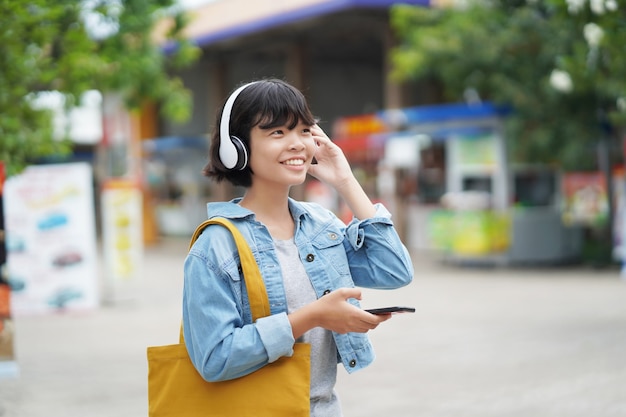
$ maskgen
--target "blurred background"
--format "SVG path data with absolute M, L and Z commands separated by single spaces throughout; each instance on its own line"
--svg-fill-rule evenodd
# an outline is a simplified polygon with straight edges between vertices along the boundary
M 626 186 L 624 175 L 626 108 L 626 8 L 616 0 L 541 0 L 527 1 L 255 0 L 140 0 L 8 1 L 0 5 L 3 41 L 0 47 L 0 239 L 0 416 L 70 415 L 102 413 L 124 415 L 146 414 L 145 346 L 174 342 L 180 317 L 181 268 L 189 236 L 206 215 L 205 202 L 234 198 L 244 191 L 226 184 L 214 184 L 201 175 L 221 102 L 241 83 L 264 77 L 283 78 L 302 90 L 322 127 L 343 150 L 369 196 L 390 208 L 395 223 L 416 264 L 416 283 L 394 294 L 370 293 L 368 302 L 418 305 L 418 315 L 396 317 L 389 326 L 373 335 L 383 358 L 361 377 L 340 379 L 340 390 L 346 392 L 346 415 L 450 415 L 485 416 L 626 415 L 626 394 L 618 390 L 626 375 L 623 349 L 626 345 L 623 260 Z M 313 179 L 291 191 L 295 198 L 320 202 L 348 221 L 351 215 L 329 188 Z

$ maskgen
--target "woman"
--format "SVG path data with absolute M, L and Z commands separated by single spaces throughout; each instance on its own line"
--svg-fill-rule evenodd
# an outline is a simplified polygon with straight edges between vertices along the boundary
M 226 217 L 239 229 L 252 249 L 266 285 L 270 303 L 271 315 L 252 322 L 236 258 L 236 249 L 228 231 L 220 227 L 208 227 L 190 250 L 184 266 L 185 279 L 183 301 L 184 338 L 191 359 L 200 374 L 208 381 L 220 381 L 244 376 L 283 356 L 291 356 L 296 340 L 311 343 L 311 416 L 341 416 L 340 404 L 334 390 L 338 361 L 351 373 L 372 363 L 374 355 L 366 333 L 392 316 L 371 314 L 359 308 L 361 292 L 357 287 L 389 289 L 406 285 L 412 280 L 413 268 L 408 252 L 401 242 L 392 224 L 389 212 L 380 204 L 374 205 L 356 180 L 342 151 L 331 141 L 317 124 L 301 92 L 282 80 L 268 79 L 247 84 L 234 91 L 224 105 L 211 143 L 210 160 L 204 172 L 207 177 L 245 187 L 244 197 L 228 202 L 208 203 L 208 217 Z M 296 201 L 289 197 L 290 188 L 305 181 L 308 174 L 333 187 L 353 212 L 354 218 L 347 226 L 331 212 L 316 204 Z

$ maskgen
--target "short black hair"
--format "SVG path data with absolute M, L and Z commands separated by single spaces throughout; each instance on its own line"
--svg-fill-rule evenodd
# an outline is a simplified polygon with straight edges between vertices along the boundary
M 258 126 L 264 129 L 286 125 L 291 129 L 301 122 L 312 127 L 317 121 L 312 114 L 303 93 L 290 84 L 280 79 L 271 78 L 257 81 L 243 89 L 237 97 L 232 107 L 229 125 L 230 134 L 236 136 L 242 141 L 250 157 L 250 133 L 253 127 Z M 219 129 L 221 117 L 224 109 L 225 100 L 219 112 L 211 140 L 209 152 L 209 161 L 203 171 L 204 175 L 214 179 L 218 182 L 227 180 L 236 186 L 249 187 L 252 183 L 252 171 L 248 165 L 243 170 L 232 170 L 225 167 L 219 158 L 220 134 Z

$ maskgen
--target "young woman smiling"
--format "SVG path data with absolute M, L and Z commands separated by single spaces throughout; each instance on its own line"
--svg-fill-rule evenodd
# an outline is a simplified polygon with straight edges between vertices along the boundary
M 400 240 L 391 220 L 391 215 L 383 205 L 372 203 L 356 179 L 341 149 L 333 143 L 317 124 L 302 93 L 281 79 L 267 79 L 245 84 L 234 91 L 223 106 L 211 144 L 209 162 L 204 171 L 207 176 L 217 181 L 225 180 L 245 188 L 244 196 L 228 202 L 212 202 L 207 205 L 208 217 L 225 217 L 233 223 L 246 239 L 260 268 L 270 301 L 271 316 L 252 321 L 239 267 L 236 248 L 228 231 L 220 227 L 208 227 L 192 247 L 184 265 L 183 323 L 185 340 L 189 354 L 198 372 L 208 381 L 228 380 L 244 376 L 284 356 L 291 356 L 296 340 L 311 343 L 311 416 L 335 417 L 343 415 L 335 389 L 337 363 L 342 363 L 348 373 L 364 368 L 373 361 L 375 355 L 366 333 L 392 316 L 370 314 L 359 307 L 361 287 L 391 289 L 409 284 L 413 276 L 413 267 L 407 250 Z M 289 196 L 290 187 L 304 183 L 308 174 L 334 188 L 355 216 L 347 226 L 330 211 L 316 204 L 296 201 Z

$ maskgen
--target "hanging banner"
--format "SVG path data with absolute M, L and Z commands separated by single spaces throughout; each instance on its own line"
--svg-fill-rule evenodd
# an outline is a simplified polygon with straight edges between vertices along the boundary
M 139 184 L 135 181 L 120 178 L 106 181 L 103 187 L 102 196 L 102 226 L 106 281 L 108 289 L 107 297 L 112 301 L 120 301 L 135 298 L 143 260 L 143 233 L 142 196 Z
M 430 212 L 427 230 L 431 247 L 440 250 L 457 255 L 478 256 L 505 253 L 510 247 L 512 236 L 512 228 L 510 212 L 505 212 L 482 210 L 455 210 L 437 209 Z
M 31 166 L 18 176 L 11 177 L 6 181 L 4 205 L 8 254 L 8 277 L 12 290 L 12 311 L 15 316 L 63 311 L 81 311 L 95 309 L 98 305 L 98 279 L 93 182 L 91 166 L 85 162 L 62 164 Z
M 491 132 L 485 133 L 469 135 L 456 135 L 452 137 L 451 146 L 454 147 L 450 150 L 454 153 L 454 162 L 462 169 L 489 169 L 493 170 L 496 166 L 498 162 L 497 147 L 498 137 Z
M 574 224 L 594 226 L 600 226 L 606 224 L 609 215 L 608 196 L 606 182 L 601 172 L 581 172 L 579 173 L 567 173 L 562 176 L 562 193 L 564 202 L 563 213 L 563 219 L 565 224 L 569 225 Z

